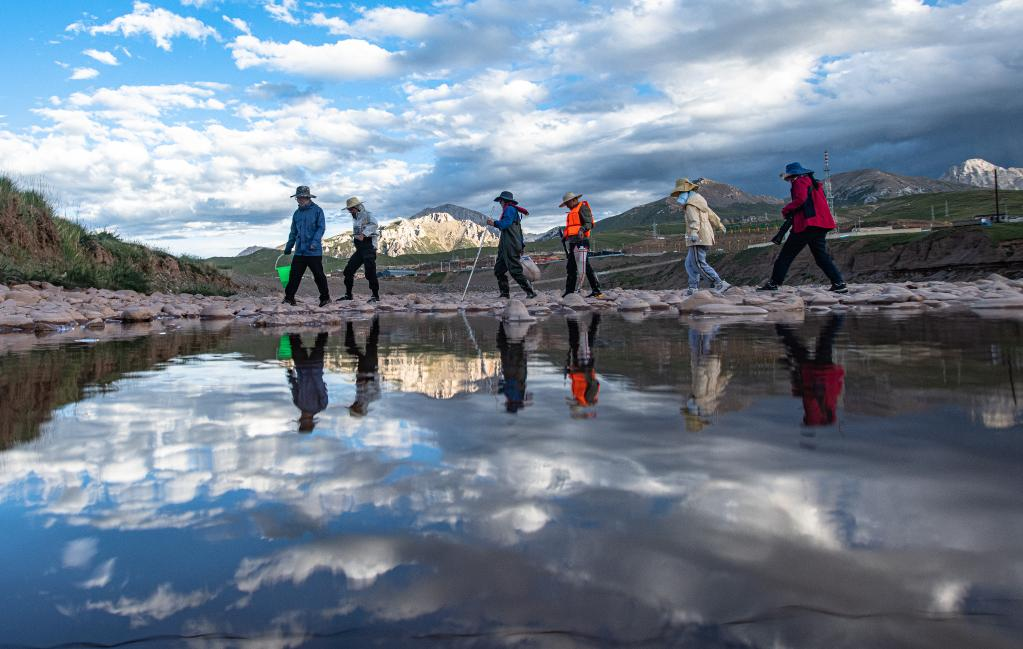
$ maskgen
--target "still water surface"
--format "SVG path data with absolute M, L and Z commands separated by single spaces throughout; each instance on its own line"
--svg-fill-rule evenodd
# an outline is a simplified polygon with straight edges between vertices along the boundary
M 637 323 L 586 314 L 507 330 L 490 318 L 387 316 L 289 337 L 239 326 L 195 325 L 166 333 L 18 349 L 0 359 L 0 647 L 132 642 L 159 647 L 513 646 L 534 647 L 1018 647 L 1023 633 L 1023 411 L 1021 324 L 963 316 L 916 318 L 815 318 L 790 326 L 653 319 Z

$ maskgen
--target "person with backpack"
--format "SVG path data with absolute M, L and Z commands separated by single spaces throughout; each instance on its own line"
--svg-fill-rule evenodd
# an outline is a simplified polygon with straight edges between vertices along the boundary
M 757 290 L 776 291 L 783 283 L 792 261 L 804 247 L 809 247 L 816 263 L 831 282 L 830 292 L 847 293 L 848 289 L 840 272 L 827 249 L 826 234 L 837 227 L 831 212 L 821 183 L 814 178 L 814 172 L 804 168 L 798 161 L 787 165 L 785 171 L 780 174 L 782 179 L 790 182 L 791 202 L 782 208 L 783 217 L 791 224 L 791 230 L 774 264 L 771 279 Z
M 524 275 L 521 259 L 525 246 L 524 238 L 520 222 L 522 215 L 529 215 L 525 208 L 520 207 L 510 191 L 503 191 L 493 200 L 501 205 L 502 213 L 499 220 L 487 218 L 487 224 L 496 227 L 500 230 L 500 236 L 494 273 L 497 278 L 501 298 L 510 298 L 510 286 L 506 275 L 510 274 L 525 292 L 527 298 L 532 299 L 538 296 Z
M 295 296 L 306 269 L 311 270 L 319 293 L 319 306 L 324 306 L 330 303 L 329 287 L 322 265 L 322 238 L 325 232 L 325 216 L 323 210 L 311 200 L 317 196 L 311 194 L 309 186 L 299 186 L 291 197 L 296 199 L 298 206 L 293 215 L 289 237 L 284 249 L 284 255 L 290 255 L 294 251 L 289 280 L 285 288 L 284 303 L 296 306 Z
M 686 228 L 686 240 L 687 252 L 685 260 L 685 267 L 688 278 L 688 287 L 685 293 L 689 297 L 699 290 L 701 277 L 706 277 L 712 284 L 712 290 L 719 294 L 731 289 L 731 284 L 723 280 L 707 261 L 707 254 L 715 242 L 714 229 L 724 234 L 727 230 L 718 215 L 709 207 L 705 198 L 698 194 L 699 185 L 686 178 L 677 180 L 674 188 L 670 195 L 675 198 L 683 208 Z
M 587 279 L 592 292 L 586 297 L 597 298 L 603 297 L 599 283 L 589 261 L 590 237 L 594 224 L 592 211 L 587 201 L 581 201 L 582 194 L 566 192 L 559 207 L 566 207 L 570 210 L 566 216 L 566 225 L 562 232 L 562 242 L 567 255 L 566 278 L 566 286 L 562 297 L 581 291 L 583 276 L 579 271 L 584 270 Z
M 361 266 L 365 265 L 365 275 L 373 296 L 367 301 L 371 303 L 379 302 L 379 284 L 376 268 L 376 263 L 378 232 L 378 223 L 359 198 L 351 196 L 346 203 L 346 209 L 351 215 L 353 219 L 353 240 L 355 249 L 343 271 L 344 281 L 346 292 L 338 301 L 351 301 L 355 274 Z

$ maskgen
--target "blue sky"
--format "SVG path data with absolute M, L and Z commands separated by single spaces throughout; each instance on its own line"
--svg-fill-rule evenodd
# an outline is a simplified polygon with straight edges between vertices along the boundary
M 818 167 L 823 149 L 830 148 L 835 171 L 869 167 L 933 176 L 971 156 L 1008 166 L 1022 165 L 1023 66 L 1017 40 L 1023 26 L 1023 0 L 922 3 L 915 0 L 808 2 L 641 0 L 442 0 L 435 2 L 317 2 L 302 0 L 173 0 L 90 2 L 0 2 L 0 65 L 7 81 L 0 90 L 0 170 L 51 189 L 65 211 L 87 223 L 178 252 L 230 254 L 251 244 L 276 245 L 285 237 L 294 185 L 310 184 L 331 217 L 329 234 L 345 229 L 339 210 L 346 196 L 358 194 L 384 221 L 449 201 L 486 212 L 495 193 L 510 188 L 533 211 L 526 228 L 538 232 L 560 221 L 559 198 L 567 190 L 586 193 L 600 217 L 664 196 L 677 176 L 707 176 L 759 193 L 782 194 L 776 171 L 794 159 Z

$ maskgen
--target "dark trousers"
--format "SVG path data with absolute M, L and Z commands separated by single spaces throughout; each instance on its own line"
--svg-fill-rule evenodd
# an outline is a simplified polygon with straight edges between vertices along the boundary
M 783 246 L 774 264 L 771 280 L 779 286 L 783 283 L 792 262 L 804 246 L 809 248 L 817 265 L 833 284 L 840 284 L 844 282 L 842 275 L 834 263 L 827 248 L 826 239 L 827 230 L 820 228 L 811 227 L 799 233 L 790 233 Z
M 329 288 L 322 264 L 322 256 L 305 256 L 295 255 L 291 265 L 290 277 L 285 292 L 286 299 L 293 299 L 298 289 L 306 269 L 311 270 L 318 290 L 321 301 L 330 299 Z
M 376 266 L 376 251 L 369 239 L 361 241 L 355 241 L 355 251 L 349 260 L 343 272 L 346 295 L 351 296 L 353 288 L 355 274 L 360 267 L 365 266 L 365 274 L 370 288 L 374 296 L 378 296 L 379 288 Z
M 510 273 L 512 277 L 527 294 L 533 290 L 524 275 L 520 259 L 522 253 L 507 245 L 499 245 L 497 259 L 494 268 L 494 273 L 497 279 L 501 296 L 508 297 L 510 293 L 510 287 L 507 275 Z
M 576 242 L 569 243 L 567 249 L 567 272 L 565 293 L 575 292 L 578 275 L 577 265 L 574 253 L 577 247 L 582 247 L 589 250 L 589 241 L 580 243 Z M 599 283 L 590 263 L 589 255 L 587 255 L 585 272 L 587 280 L 592 291 L 596 292 L 599 291 Z

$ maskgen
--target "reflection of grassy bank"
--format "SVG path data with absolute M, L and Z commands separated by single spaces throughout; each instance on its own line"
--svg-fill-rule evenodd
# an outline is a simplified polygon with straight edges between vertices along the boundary
M 81 401 L 88 386 L 100 392 L 116 389 L 112 385 L 130 373 L 152 369 L 155 365 L 182 354 L 196 354 L 211 349 L 228 335 L 229 331 L 218 333 L 200 330 L 165 336 L 140 335 L 136 338 L 110 341 L 86 346 L 81 345 L 38 349 L 25 353 L 8 354 L 0 357 L 0 402 L 3 406 L 0 421 L 0 450 L 37 438 L 40 425 L 49 420 L 54 410 L 67 404 Z
M 0 282 L 15 283 L 37 280 L 69 287 L 89 287 L 113 289 L 129 289 L 141 292 L 161 291 L 224 295 L 233 294 L 233 286 L 227 278 L 210 265 L 189 257 L 178 257 L 134 243 L 124 241 L 113 233 L 89 231 L 78 223 L 56 216 L 52 205 L 39 190 L 23 190 L 10 178 L 0 177 Z

